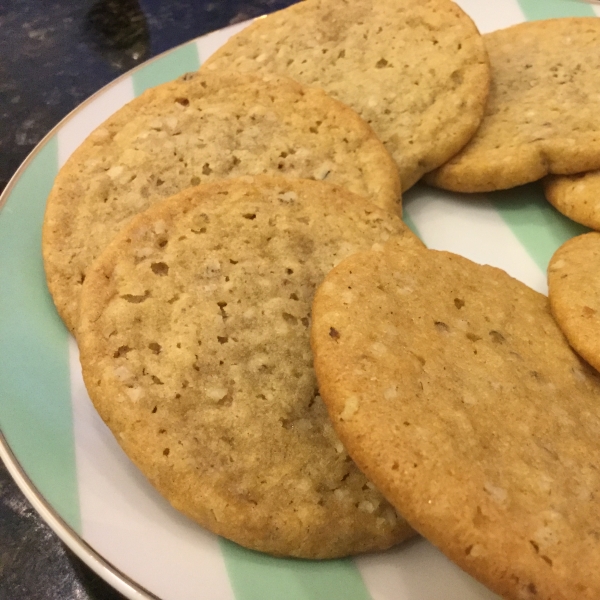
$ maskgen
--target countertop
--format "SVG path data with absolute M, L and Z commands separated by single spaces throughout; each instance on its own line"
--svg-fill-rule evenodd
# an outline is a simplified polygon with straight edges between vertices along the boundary
M 154 56 L 205 33 L 289 6 L 294 0 L 224 0 L 215 2 L 195 0 L 101 0 L 94 2 L 90 0 L 8 0 L 0 4 L 0 161 L 0 192 L 4 188 L 18 167 L 41 139 L 66 115 L 88 97 L 121 74 Z M 99 578 L 65 547 L 25 499 L 0 461 L 0 600 L 116 600 L 123 597 Z M 0 403 L 10 399 L 0 397 Z

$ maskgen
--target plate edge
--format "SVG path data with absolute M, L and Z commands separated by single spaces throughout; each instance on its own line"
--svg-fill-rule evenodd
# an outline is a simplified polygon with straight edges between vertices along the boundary
M 60 516 L 46 500 L 27 475 L 16 458 L 1 430 L 0 431 L 0 457 L 12 477 L 23 494 L 47 524 L 58 536 L 63 543 L 80 559 L 99 576 L 106 581 L 114 588 L 131 600 L 160 600 L 160 598 L 135 582 L 111 563 L 105 559 L 77 534 Z

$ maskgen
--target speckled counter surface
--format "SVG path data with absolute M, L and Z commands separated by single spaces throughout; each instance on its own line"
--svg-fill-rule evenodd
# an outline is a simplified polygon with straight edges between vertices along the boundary
M 41 139 L 65 116 L 85 99 L 116 77 L 153 56 L 210 31 L 285 7 L 295 0 L 202 1 L 198 0 L 79 0 L 7 0 L 0 2 L 0 190 L 1 192 L 18 167 Z M 113 600 L 122 598 L 70 553 L 30 506 L 0 461 L 0 600 Z M 9 401 L 0 390 L 0 402 Z

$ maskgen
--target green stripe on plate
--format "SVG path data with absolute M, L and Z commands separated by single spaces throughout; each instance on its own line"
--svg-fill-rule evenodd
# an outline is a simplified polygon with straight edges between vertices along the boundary
M 586 227 L 572 221 L 557 211 L 545 198 L 543 190 L 539 182 L 521 187 L 493 193 L 488 196 L 498 212 L 535 262 L 542 271 L 546 272 L 549 261 L 556 249 L 570 238 L 588 231 Z
M 358 570 L 351 559 L 317 561 L 277 558 L 243 548 L 236 544 L 221 538 L 220 545 L 236 600 L 278 600 L 282 598 L 289 600 L 321 600 L 325 597 L 329 600 L 372 600 Z
M 198 54 L 196 42 L 190 42 L 162 55 L 151 61 L 146 65 L 134 71 L 131 76 L 133 81 L 134 95 L 138 96 L 147 89 L 172 80 L 188 72 L 198 70 L 200 66 L 200 60 Z
M 19 178 L 0 214 L 0 357 L 0 427 L 18 461 L 35 486 L 48 502 L 75 531 L 80 531 L 80 520 L 70 388 L 68 349 L 68 333 L 57 314 L 46 287 L 41 254 L 41 230 L 46 199 L 58 170 L 58 141 L 53 137 L 35 156 Z
M 540 20 L 552 18 L 575 16 L 579 17 L 588 16 L 596 16 L 591 6 L 579 0 L 517 0 L 527 20 Z

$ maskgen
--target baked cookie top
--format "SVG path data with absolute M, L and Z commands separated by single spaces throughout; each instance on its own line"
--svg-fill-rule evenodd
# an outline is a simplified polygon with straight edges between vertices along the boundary
M 596 230 L 600 230 L 600 170 L 568 176 L 550 176 L 542 180 L 546 199 L 561 213 L 574 221 Z
M 397 216 L 367 203 L 363 198 L 323 182 L 262 177 L 225 180 L 199 186 L 156 204 L 130 222 L 89 269 L 83 288 L 78 336 L 84 380 L 93 403 L 129 457 L 172 505 L 209 529 L 247 547 L 277 555 L 326 558 L 385 548 L 412 535 L 412 531 L 352 462 L 333 431 L 317 388 L 309 341 L 310 307 L 314 290 L 330 267 L 353 252 L 398 237 L 407 247 L 422 245 Z
M 308 85 L 321 87 L 333 96 L 352 107 L 371 125 L 397 162 L 403 189 L 409 188 L 424 174 L 448 160 L 470 139 L 481 121 L 489 86 L 489 66 L 482 38 L 471 20 L 455 3 L 448 0 L 393 0 L 359 0 L 351 2 L 336 0 L 307 0 L 258 20 L 232 38 L 205 62 L 200 71 L 234 69 L 244 71 L 269 71 L 286 74 Z
M 59 312 L 72 332 L 76 329 L 80 289 L 89 265 L 128 220 L 160 198 L 169 196 L 185 188 L 216 179 L 265 173 L 322 180 L 345 186 L 353 192 L 366 196 L 380 207 L 399 211 L 400 182 L 394 162 L 368 125 L 350 109 L 319 90 L 312 90 L 284 77 L 234 74 L 195 73 L 149 90 L 117 112 L 87 138 L 60 171 L 48 200 L 43 232 L 43 254 L 49 288 Z
M 600 21 L 595 17 L 583 18 L 567 18 L 528 22 L 483 35 L 492 70 L 490 94 L 482 124 L 473 138 L 456 156 L 425 178 L 428 183 L 442 188 L 466 192 L 481 192 L 509 188 L 537 180 L 548 174 L 571 174 L 600 167 L 600 124 L 597 118 L 600 108 Z
M 428 250 L 404 250 L 389 242 L 383 250 L 358 253 L 342 262 L 327 276 L 315 295 L 311 338 L 319 386 L 336 431 L 357 464 L 414 527 L 463 568 L 504 598 L 549 600 L 599 597 L 600 521 L 597 500 L 600 490 L 600 377 L 572 351 L 550 314 L 547 298 L 495 268 L 478 265 L 456 255 Z
M 599 277 L 600 267 L 600 233 L 593 232 L 570 239 L 555 252 L 548 266 L 548 285 L 551 310 L 558 324 L 574 349 L 587 361 L 598 370 L 600 370 L 600 281 Z

